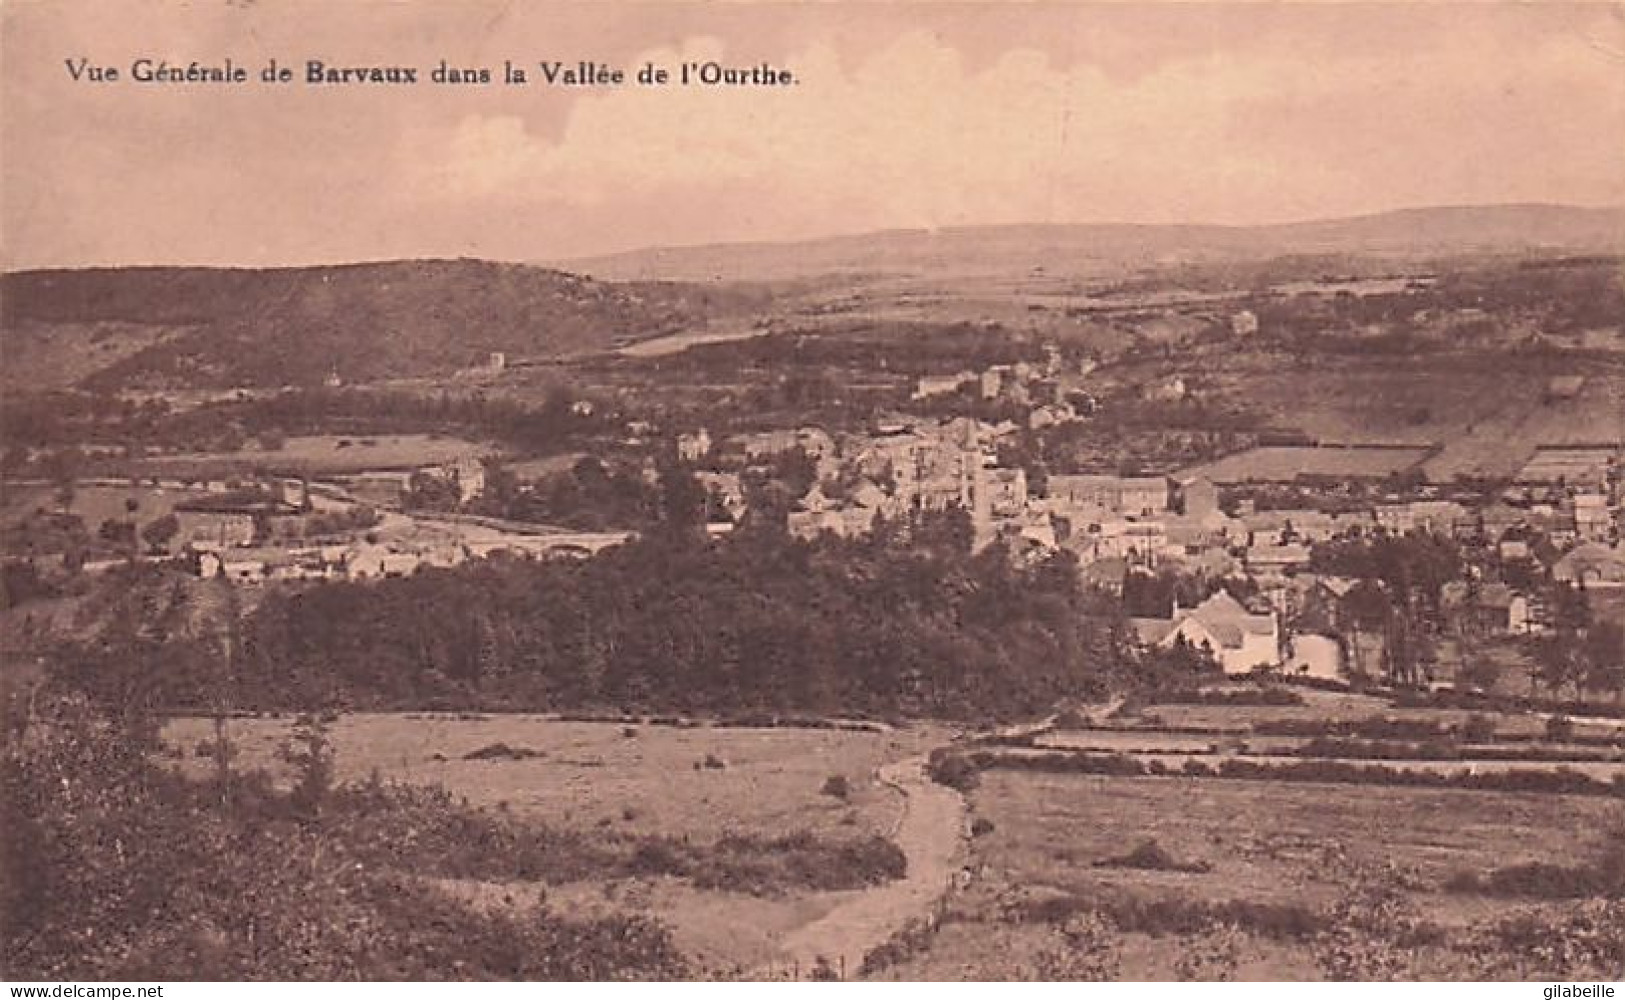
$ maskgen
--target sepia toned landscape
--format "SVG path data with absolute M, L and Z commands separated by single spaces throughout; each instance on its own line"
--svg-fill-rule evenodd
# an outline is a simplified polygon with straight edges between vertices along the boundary
M 1569 981 L 1625 978 L 1625 207 L 1625 163 L 1600 139 L 1625 120 L 1625 92 L 1602 69 L 1554 56 L 1619 28 L 1609 11 L 1473 9 L 1463 42 L 1422 9 L 1196 11 L 1148 4 L 1009 10 L 938 4 L 935 42 L 875 11 L 676 7 L 662 13 L 796 71 L 783 96 L 741 95 L 735 110 L 804 154 L 847 140 L 818 106 L 901 66 L 931 78 L 958 116 L 874 100 L 900 151 L 1010 148 L 1023 167 L 875 153 L 873 123 L 854 110 L 848 162 L 818 159 L 828 187 L 669 95 L 716 144 L 718 182 L 654 162 L 614 187 L 569 165 L 632 97 L 604 94 L 507 120 L 436 95 L 401 136 L 452 123 L 490 157 L 478 171 L 450 153 L 431 186 L 409 165 L 306 190 L 260 167 L 302 140 L 246 138 L 230 100 L 188 92 L 223 132 L 153 226 L 137 179 L 90 182 L 46 155 L 45 121 L 169 120 L 144 96 L 85 110 L 82 81 L 7 82 L 6 138 L 41 136 L 20 183 L 119 202 L 105 237 L 67 209 L 7 207 L 7 266 L 0 280 L 0 976 L 23 980 Z M 1050 102 L 1082 79 L 1123 151 L 1144 140 L 1133 114 L 1209 108 L 1233 131 L 1169 133 L 1186 156 L 1135 185 L 1099 163 L 1092 188 L 1066 133 L 1035 152 L 995 111 L 1012 93 Z M 1507 143 L 1551 150 L 1549 164 L 1485 156 L 1473 117 L 1427 103 L 1385 136 L 1411 160 L 1350 154 L 1321 117 L 1382 122 L 1378 67 L 1413 69 L 1444 52 L 1463 104 L 1505 112 Z M 408 4 L 324 14 L 353 40 L 466 36 L 443 12 Z M 270 5 L 154 14 L 181 38 L 286 26 Z M 1575 86 L 1575 128 L 1530 126 L 1496 81 L 1504 50 L 1548 108 Z M 1249 71 L 1271 78 L 1314 82 L 1326 115 L 1250 114 Z M 562 5 L 547 15 L 642 53 L 621 15 Z M 39 6 L 4 26 L 80 43 L 102 30 Z M 339 95 L 310 129 L 383 127 Z M 199 177 L 231 142 L 242 185 L 224 194 Z M 1316 76 L 1299 63 L 1336 36 L 1360 53 Z M 1237 158 L 1186 177 L 1208 140 Z M 1314 45 L 1260 55 L 1251 31 Z M 1210 72 L 1244 96 L 1176 87 Z M 534 39 L 547 17 L 498 11 Z M 781 40 L 801 29 L 846 59 Z M 1245 157 L 1252 139 L 1305 158 Z M 109 123 L 107 149 L 145 142 Z

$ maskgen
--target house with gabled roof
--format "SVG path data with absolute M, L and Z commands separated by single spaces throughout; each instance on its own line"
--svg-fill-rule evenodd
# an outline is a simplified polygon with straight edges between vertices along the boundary
M 1254 614 L 1226 591 L 1221 590 L 1194 608 L 1182 609 L 1175 605 L 1170 619 L 1134 619 L 1134 625 L 1143 643 L 1158 647 L 1170 647 L 1181 640 L 1194 647 L 1208 649 L 1227 674 L 1247 674 L 1257 669 L 1278 666 L 1281 662 L 1278 619 L 1274 613 Z
M 1592 588 L 1597 587 L 1625 587 L 1625 548 L 1607 546 L 1597 542 L 1587 542 L 1578 546 L 1560 558 L 1553 566 L 1552 575 L 1556 581 Z

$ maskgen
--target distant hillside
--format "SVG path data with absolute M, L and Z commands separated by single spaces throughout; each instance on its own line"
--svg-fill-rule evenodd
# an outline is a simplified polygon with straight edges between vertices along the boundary
M 312 384 L 335 372 L 348 381 L 441 374 L 482 362 L 495 350 L 519 359 L 597 350 L 686 328 L 739 302 L 739 293 L 667 284 L 615 285 L 540 267 L 459 260 L 402 262 L 258 270 L 167 267 L 39 271 L 0 275 L 0 309 L 9 384 L 169 385 L 203 386 Z
M 1599 209 L 1544 205 L 1507 205 L 1413 209 L 1352 218 L 1255 227 L 1196 225 L 1019 225 L 880 232 L 788 243 L 755 243 L 650 249 L 566 262 L 569 270 L 607 280 L 776 280 L 832 273 L 1025 273 L 1039 267 L 1053 273 L 1110 274 L 1157 264 L 1248 261 L 1287 256 L 1341 254 L 1422 257 L 1530 251 L 1566 253 L 1616 253 L 1625 250 L 1625 209 Z

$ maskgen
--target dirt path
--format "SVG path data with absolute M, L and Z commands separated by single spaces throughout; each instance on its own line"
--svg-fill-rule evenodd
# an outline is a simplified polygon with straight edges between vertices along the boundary
M 966 808 L 963 798 L 953 790 L 932 782 L 925 772 L 926 759 L 923 755 L 881 767 L 878 780 L 898 791 L 903 798 L 903 812 L 890 838 L 902 849 L 908 860 L 906 877 L 855 895 L 816 921 L 792 932 L 781 942 L 782 962 L 772 972 L 782 978 L 786 965 L 799 969 L 804 978 L 822 956 L 837 973 L 844 967 L 847 978 L 854 978 L 865 954 L 911 920 L 926 917 L 950 886 L 962 865 L 966 834 Z

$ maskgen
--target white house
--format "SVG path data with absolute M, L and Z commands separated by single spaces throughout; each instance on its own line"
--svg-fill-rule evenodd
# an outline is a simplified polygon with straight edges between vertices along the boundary
M 1171 647 L 1181 639 L 1195 647 L 1208 649 L 1227 674 L 1247 674 L 1261 667 L 1274 667 L 1281 663 L 1278 620 L 1275 614 L 1253 614 L 1225 591 L 1221 590 L 1193 609 L 1181 609 L 1176 606 L 1170 619 L 1136 619 L 1134 624 L 1145 644 L 1164 648 Z

